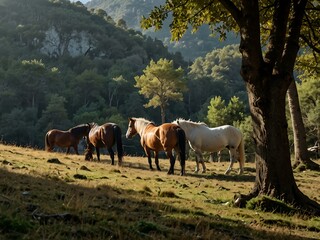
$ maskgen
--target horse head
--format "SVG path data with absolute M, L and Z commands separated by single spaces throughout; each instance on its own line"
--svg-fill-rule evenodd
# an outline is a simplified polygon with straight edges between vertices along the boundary
M 137 134 L 137 131 L 135 127 L 135 121 L 137 121 L 133 118 L 129 118 L 128 121 L 129 121 L 128 128 L 126 134 L 126 138 L 129 139 L 130 139 Z

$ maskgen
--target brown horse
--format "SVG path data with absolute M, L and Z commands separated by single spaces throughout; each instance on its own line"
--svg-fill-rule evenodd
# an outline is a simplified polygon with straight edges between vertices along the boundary
M 78 145 L 81 138 L 87 136 L 90 130 L 90 124 L 81 124 L 69 129 L 69 130 L 65 131 L 54 129 L 48 131 L 45 136 L 45 150 L 48 151 L 52 151 L 55 145 L 59 147 L 67 147 L 67 155 L 70 151 L 70 148 L 73 147 L 77 155 L 78 153 Z
M 169 123 L 165 123 L 159 126 L 157 126 L 152 122 L 143 118 L 129 118 L 129 122 L 128 129 L 126 135 L 127 138 L 132 138 L 134 135 L 139 134 L 141 139 L 140 140 L 142 146 L 148 158 L 149 167 L 152 171 L 151 155 L 151 151 L 154 151 L 155 162 L 158 170 L 161 171 L 160 166 L 159 168 L 158 153 L 160 151 L 165 151 L 167 156 L 170 160 L 170 169 L 168 170 L 168 174 L 174 174 L 174 170 L 175 158 L 172 152 L 174 149 L 176 153 L 180 153 L 181 175 L 185 175 L 185 161 L 186 157 L 185 152 L 185 147 L 186 139 L 185 134 L 181 127 L 175 124 Z
M 93 160 L 93 154 L 94 148 L 95 146 L 98 161 L 100 161 L 100 148 L 106 147 L 111 157 L 112 165 L 114 165 L 114 152 L 112 148 L 115 143 L 117 143 L 118 164 L 119 166 L 122 164 L 123 154 L 122 138 L 121 137 L 122 134 L 119 126 L 113 123 L 106 123 L 100 126 L 95 123 L 93 123 L 87 139 L 88 147 L 85 156 L 85 160 Z

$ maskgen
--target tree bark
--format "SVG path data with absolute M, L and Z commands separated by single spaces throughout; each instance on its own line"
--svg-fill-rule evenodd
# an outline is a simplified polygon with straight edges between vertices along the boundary
M 306 134 L 304 125 L 301 113 L 301 110 L 299 102 L 298 94 L 295 81 L 293 80 L 288 89 L 287 95 L 289 106 L 291 117 L 293 133 L 294 141 L 294 145 L 295 161 L 293 164 L 293 168 L 303 169 L 304 170 L 305 168 L 313 170 L 320 170 L 320 166 L 311 160 L 308 153 L 306 139 Z
M 161 114 L 161 118 L 162 124 L 166 122 L 165 121 L 166 117 L 164 104 L 161 104 L 160 107 Z
M 245 203 L 250 198 L 260 195 L 265 195 L 279 199 L 291 204 L 300 209 L 309 213 L 320 215 L 320 205 L 307 197 L 298 189 L 294 177 L 291 162 L 287 129 L 287 121 L 285 111 L 285 103 L 286 93 L 292 79 L 291 75 L 299 47 L 298 42 L 303 12 L 298 12 L 299 8 L 297 7 L 297 11 L 289 32 L 289 36 L 287 42 L 285 41 L 287 33 L 286 27 L 288 22 L 290 6 L 290 1 L 276 1 L 273 23 L 275 27 L 271 30 L 270 39 L 264 59 L 263 57 L 260 42 L 259 9 L 259 5 L 258 1 L 242 1 L 242 11 L 240 15 L 235 17 L 238 21 L 241 39 L 240 44 L 240 51 L 242 54 L 242 59 L 241 74 L 245 82 L 248 93 L 249 102 L 253 125 L 253 136 L 256 146 L 256 177 L 254 186 L 250 194 L 237 201 L 242 205 L 242 199 Z

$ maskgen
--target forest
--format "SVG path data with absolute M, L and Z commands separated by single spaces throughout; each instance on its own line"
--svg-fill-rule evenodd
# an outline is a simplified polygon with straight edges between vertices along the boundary
M 136 82 L 152 64 L 166 60 L 172 62 L 171 70 L 179 69 L 182 73 L 181 81 L 183 85 L 182 97 L 169 99 L 165 111 L 165 121 L 170 122 L 178 118 L 182 118 L 205 122 L 212 127 L 224 124 L 234 124 L 245 133 L 246 143 L 246 152 L 253 152 L 252 133 L 246 89 L 240 74 L 241 58 L 238 45 L 232 44 L 219 48 L 215 48 L 191 62 L 185 60 L 181 53 L 169 51 L 162 41 L 146 36 L 142 32 L 128 28 L 125 21 L 114 21 L 109 13 L 101 9 L 88 9 L 79 2 L 74 3 L 64 0 L 31 0 L 27 1 L 15 0 L 0 0 L 0 142 L 25 146 L 30 146 L 41 149 L 44 145 L 44 135 L 51 128 L 66 130 L 78 124 L 92 122 L 100 124 L 107 122 L 116 122 L 125 134 L 129 117 L 144 117 L 157 123 L 161 123 L 161 112 L 157 105 L 148 104 L 148 97 L 142 94 Z M 310 60 L 310 56 L 305 54 L 300 57 L 300 67 L 296 69 L 298 88 L 307 134 L 307 142 L 311 146 L 319 137 L 320 88 L 316 68 L 306 68 L 304 64 Z M 125 150 L 127 154 L 142 154 L 138 139 L 129 142 L 124 139 Z M 289 136 L 292 143 L 293 137 Z

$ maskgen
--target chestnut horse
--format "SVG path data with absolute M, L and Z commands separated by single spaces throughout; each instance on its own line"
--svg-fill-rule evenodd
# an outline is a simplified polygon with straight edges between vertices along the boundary
M 141 139 L 140 140 L 142 146 L 148 158 L 149 167 L 152 171 L 151 152 L 154 151 L 155 163 L 159 171 L 161 171 L 159 166 L 158 153 L 160 151 L 165 151 L 167 156 L 170 160 L 170 168 L 167 174 L 174 174 L 174 170 L 175 158 L 173 155 L 172 151 L 175 150 L 175 152 L 180 154 L 181 175 L 185 175 L 185 161 L 186 157 L 185 152 L 185 147 L 186 139 L 185 134 L 182 128 L 175 124 L 169 123 L 165 123 L 159 126 L 157 126 L 152 122 L 143 118 L 129 118 L 128 131 L 127 129 L 126 138 L 132 138 L 134 135 L 139 134 Z
M 65 131 L 54 129 L 48 131 L 45 136 L 45 150 L 48 151 L 52 151 L 55 145 L 59 147 L 67 147 L 67 155 L 70 151 L 70 148 L 73 147 L 77 155 L 78 153 L 78 145 L 81 138 L 87 136 L 90 130 L 90 124 L 81 124 L 69 129 L 69 130 Z
M 122 138 L 121 137 L 122 133 L 120 127 L 114 123 L 106 123 L 100 126 L 96 123 L 92 123 L 90 132 L 89 132 L 87 141 L 88 145 L 85 156 L 85 160 L 93 160 L 93 155 L 94 147 L 96 150 L 97 158 L 100 162 L 100 148 L 106 147 L 111 157 L 112 165 L 114 165 L 114 152 L 112 148 L 115 143 L 117 144 L 118 163 L 119 167 L 122 164 L 123 154 Z

